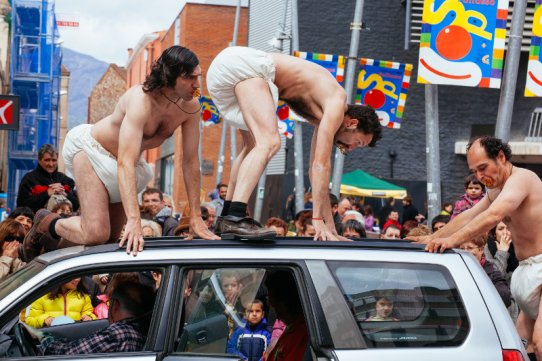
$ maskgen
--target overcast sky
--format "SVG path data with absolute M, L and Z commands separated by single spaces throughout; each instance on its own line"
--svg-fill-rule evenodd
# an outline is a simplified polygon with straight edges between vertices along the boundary
M 59 27 L 61 37 L 64 41 L 63 46 L 81 53 L 87 54 L 106 62 L 124 66 L 127 60 L 127 48 L 135 47 L 142 35 L 156 31 L 168 29 L 184 4 L 184 0 L 93 0 L 89 1 L 73 0 L 55 0 L 56 12 L 60 19 L 79 21 L 79 28 Z

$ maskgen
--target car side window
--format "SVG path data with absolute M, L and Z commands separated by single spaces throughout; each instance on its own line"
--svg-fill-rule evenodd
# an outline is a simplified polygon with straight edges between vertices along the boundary
M 444 267 L 437 265 L 426 265 L 405 263 L 379 262 L 327 262 L 353 314 L 369 348 L 421 347 L 440 346 L 454 346 L 462 343 L 469 331 L 468 318 L 456 286 L 448 270 Z
M 205 354 L 224 354 L 245 359 L 261 359 L 265 353 L 268 360 L 274 360 L 290 354 L 293 359 L 302 359 L 308 343 L 308 337 L 299 290 L 292 271 L 260 268 L 216 268 L 214 269 L 197 269 L 185 270 L 183 275 L 184 283 L 183 293 L 185 298 L 182 312 L 180 329 L 175 348 L 177 352 L 185 352 Z

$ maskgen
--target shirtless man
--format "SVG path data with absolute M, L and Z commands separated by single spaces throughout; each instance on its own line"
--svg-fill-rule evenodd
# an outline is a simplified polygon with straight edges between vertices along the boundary
M 511 282 L 511 291 L 520 308 L 520 313 L 516 325 L 519 335 L 532 346 L 539 360 L 542 360 L 542 318 L 540 310 L 540 300 L 542 288 L 542 223 L 539 218 L 542 213 L 542 183 L 539 177 L 532 171 L 514 166 L 510 161 L 511 155 L 510 147 L 497 138 L 486 136 L 470 142 L 468 146 L 467 161 L 470 169 L 488 189 L 485 197 L 472 208 L 457 216 L 437 232 L 431 235 L 419 237 L 406 237 L 412 240 L 427 244 L 426 250 L 430 252 L 442 252 L 446 249 L 457 248 L 462 244 L 486 233 L 501 221 L 506 223 L 511 232 L 516 254 L 520 264 L 513 274 Z
M 275 232 L 246 217 L 246 208 L 249 198 L 268 162 L 280 148 L 280 139 L 277 123 L 276 109 L 279 97 L 287 102 L 294 111 L 315 126 L 311 147 L 309 177 L 312 183 L 314 207 L 313 224 L 316 231 L 315 239 L 328 240 L 337 240 L 340 236 L 336 233 L 329 201 L 330 157 L 334 144 L 346 153 L 358 147 L 373 146 L 381 137 L 381 129 L 377 115 L 371 107 L 346 104 L 346 93 L 329 71 L 318 65 L 298 58 L 282 54 L 267 53 L 253 49 L 241 47 L 229 47 L 217 55 L 210 67 L 207 76 L 207 87 L 223 118 L 241 131 L 244 145 L 232 168 L 222 219 L 217 222 L 217 233 L 222 233 L 223 238 L 233 235 L 249 238 L 275 237 Z
M 198 88 L 201 69 L 196 55 L 188 49 L 178 46 L 173 46 L 166 50 L 156 62 L 143 84 L 132 87 L 119 100 L 113 113 L 93 125 L 88 124 L 80 125 L 69 132 L 64 143 L 63 154 L 67 171 L 74 176 L 81 208 L 81 217 L 62 218 L 43 210 L 37 214 L 32 228 L 25 239 L 22 251 L 25 260 L 29 260 L 39 254 L 41 248 L 54 249 L 72 244 L 95 245 L 118 241 L 124 224 L 125 229 L 119 246 L 126 244 L 126 251 L 135 255 L 144 249 L 139 206 L 137 196 L 145 187 L 152 177 L 152 170 L 142 157 L 142 151 L 160 146 L 180 126 L 182 131 L 183 173 L 190 206 L 190 225 L 194 233 L 202 238 L 213 239 L 218 238 L 209 231 L 201 217 L 199 194 L 200 178 L 198 151 L 200 107 L 198 100 L 194 95 Z

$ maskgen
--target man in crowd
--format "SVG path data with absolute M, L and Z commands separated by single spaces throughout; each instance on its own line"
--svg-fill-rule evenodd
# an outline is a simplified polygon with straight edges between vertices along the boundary
M 25 206 L 30 208 L 33 212 L 37 212 L 40 208 L 46 208 L 50 198 L 55 195 L 59 195 L 67 198 L 72 204 L 73 210 L 77 210 L 79 206 L 78 200 L 75 191 L 75 184 L 73 179 L 58 171 L 58 152 L 51 144 L 45 144 L 38 150 L 38 164 L 36 168 L 28 173 L 23 177 L 19 186 L 16 204 L 18 208 Z
M 40 332 L 30 328 L 31 335 L 40 340 L 41 349 L 44 355 L 69 355 L 141 351 L 144 346 L 155 299 L 155 292 L 151 287 L 132 281 L 125 281 L 118 284 L 113 291 L 111 296 L 108 316 L 109 326 L 87 337 L 71 341 L 64 339 L 56 339 L 52 336 L 45 336 Z
M 173 236 L 175 228 L 178 226 L 178 221 L 173 217 L 171 208 L 165 206 L 163 193 L 158 188 L 147 188 L 142 194 L 142 207 L 141 218 L 152 220 L 160 224 L 162 231 L 162 236 Z
M 24 248 L 27 260 L 38 254 L 43 242 L 50 243 L 47 248 L 54 249 L 61 237 L 67 241 L 58 245 L 75 244 L 94 245 L 117 241 L 125 224 L 120 246 L 126 245 L 127 253 L 142 251 L 144 242 L 142 237 L 141 220 L 137 194 L 143 190 L 152 177 L 152 170 L 142 157 L 142 151 L 158 147 L 174 133 L 176 129 L 181 128 L 183 157 L 182 164 L 185 185 L 190 207 L 190 227 L 195 234 L 205 239 L 218 239 L 208 229 L 201 218 L 199 197 L 200 175 L 198 150 L 199 138 L 200 104 L 195 96 L 199 87 L 201 72 L 198 57 L 188 49 L 180 46 L 173 46 L 165 50 L 153 66 L 143 85 L 137 85 L 126 91 L 119 100 L 113 113 L 94 124 L 84 124 L 70 130 L 65 141 L 63 151 L 66 167 L 74 176 L 78 189 L 82 216 L 60 219 L 54 214 L 41 212 L 36 215 L 33 227 L 25 239 Z
M 542 316 L 540 312 L 540 306 L 542 278 L 542 224 L 539 219 L 542 212 L 542 182 L 538 176 L 530 170 L 514 166 L 510 161 L 512 155 L 509 145 L 494 137 L 484 136 L 471 141 L 467 148 L 467 160 L 470 170 L 487 188 L 486 196 L 473 207 L 458 215 L 445 226 L 432 235 L 421 237 L 409 237 L 409 239 L 428 244 L 425 249 L 430 252 L 441 252 L 450 248 L 456 248 L 478 236 L 484 235 L 501 221 L 507 224 L 513 240 L 516 256 L 520 262 L 511 279 L 511 292 L 521 311 L 516 324 L 519 335 L 527 342 L 528 350 L 535 352 L 529 357 L 542 360 Z
M 350 210 L 351 210 L 352 206 L 350 200 L 346 197 L 345 197 L 341 199 L 338 205 L 338 209 L 337 209 L 341 222 L 344 217 L 345 213 Z
M 416 220 L 416 215 L 417 217 L 419 213 L 417 208 L 412 204 L 412 198 L 408 196 L 407 196 L 402 199 L 403 211 L 401 221 L 401 225 L 403 225 L 406 221 L 411 220 Z
M 206 217 L 203 217 L 206 224 L 209 229 L 213 229 L 216 219 L 216 215 L 217 213 L 215 208 L 213 204 L 211 203 L 206 203 L 202 204 L 202 208 L 204 208 L 205 208 L 206 212 Z M 202 210 L 202 217 L 203 215 L 203 209 Z
M 17 207 L 9 214 L 8 218 L 13 219 L 24 227 L 26 233 L 30 230 L 33 224 L 34 212 L 28 207 Z
M 220 183 L 219 183 L 216 188 L 217 188 L 217 192 L 218 196 L 217 198 L 210 202 L 213 207 L 214 205 L 216 215 L 217 217 L 222 215 L 222 211 L 224 207 L 224 202 L 226 198 L 227 194 L 228 187 L 226 184 Z
M 241 129 L 244 145 L 232 168 L 225 207 L 226 211 L 219 232 L 255 239 L 275 236 L 274 231 L 263 228 L 258 222 L 246 217 L 247 202 L 267 164 L 280 147 L 280 138 L 277 123 L 276 110 L 279 97 L 287 102 L 292 109 L 315 127 L 312 140 L 309 175 L 312 185 L 315 239 L 326 240 L 335 240 L 339 238 L 336 230 L 328 200 L 328 188 L 331 170 L 330 158 L 334 145 L 346 154 L 356 148 L 375 145 L 381 137 L 381 128 L 378 117 L 372 108 L 361 105 L 347 105 L 345 91 L 327 69 L 314 63 L 296 57 L 275 53 L 267 53 L 254 49 L 242 47 L 228 47 L 215 57 L 207 73 L 207 86 L 223 118 L 235 127 Z

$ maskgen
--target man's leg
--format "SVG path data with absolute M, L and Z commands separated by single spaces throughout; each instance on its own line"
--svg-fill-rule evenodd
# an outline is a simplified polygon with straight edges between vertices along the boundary
M 229 180 L 228 184 L 228 188 L 225 200 L 230 202 L 233 198 L 237 182 L 237 178 L 239 173 L 239 169 L 242 163 L 246 156 L 254 147 L 254 141 L 250 133 L 244 130 L 240 130 L 243 141 L 242 149 L 234 161 L 231 168 Z
M 114 243 L 119 242 L 120 238 L 123 228 L 126 223 L 126 217 L 123 206 L 121 202 L 109 204 L 109 219 L 111 227 L 110 237 L 108 243 Z
M 242 180 L 235 185 L 232 201 L 247 203 L 251 194 L 258 182 L 260 177 L 269 161 L 277 152 L 280 148 L 280 138 L 277 124 L 276 109 L 267 81 L 261 78 L 251 78 L 238 83 L 235 88 L 235 94 L 242 112 L 244 120 L 255 142 L 254 147 L 245 157 L 240 166 L 238 172 L 237 179 Z
M 107 190 L 97 175 L 93 168 L 87 155 L 83 152 L 78 152 L 73 159 L 73 171 L 79 199 L 81 216 L 77 216 L 59 220 L 56 222 L 55 231 L 61 237 L 73 243 L 87 245 L 96 245 L 106 243 L 110 236 L 109 198 Z
M 530 353 L 534 352 L 532 340 L 533 334 L 535 327 L 535 321 L 531 319 L 522 311 L 520 311 L 518 318 L 516 322 L 516 328 L 518 333 L 522 340 L 525 340 L 527 343 L 527 352 Z
M 542 360 L 542 301 L 539 305 L 539 310 L 537 318 L 534 322 L 534 330 L 532 331 L 532 335 L 531 339 L 533 348 L 533 352 L 534 352 L 538 360 Z M 532 324 L 532 322 L 534 321 L 530 320 Z M 523 336 L 520 334 L 521 338 Z M 519 317 L 518 320 L 519 322 Z

